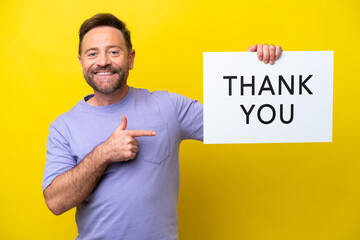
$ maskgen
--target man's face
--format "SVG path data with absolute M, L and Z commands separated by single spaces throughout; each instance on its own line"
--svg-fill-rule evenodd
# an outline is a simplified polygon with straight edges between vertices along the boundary
M 84 77 L 89 85 L 96 91 L 105 94 L 110 94 L 123 87 L 126 83 L 129 72 L 133 67 L 133 63 L 135 55 L 134 49 L 129 53 L 126 47 L 125 41 L 121 32 L 121 31 L 115 28 L 106 26 L 101 26 L 93 29 L 86 33 L 82 41 L 81 54 L 79 58 L 82 68 Z

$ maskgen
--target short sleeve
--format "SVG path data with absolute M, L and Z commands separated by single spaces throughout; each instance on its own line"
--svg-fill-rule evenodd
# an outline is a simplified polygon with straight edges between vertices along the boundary
M 178 94 L 172 93 L 168 93 L 171 100 L 175 108 L 175 112 L 176 112 L 179 125 L 181 133 L 182 139 L 191 139 L 203 141 L 203 106 L 200 102 Z
M 49 133 L 46 146 L 47 148 L 46 161 L 42 185 L 43 191 L 47 188 L 56 177 L 70 170 L 76 166 L 76 161 L 75 157 L 71 153 L 70 145 L 68 141 L 58 130 L 51 126 L 49 128 Z

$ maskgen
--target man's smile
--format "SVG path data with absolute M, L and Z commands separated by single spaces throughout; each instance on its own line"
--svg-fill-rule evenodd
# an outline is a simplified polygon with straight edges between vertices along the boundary
M 111 75 L 115 73 L 113 72 L 99 72 L 94 74 L 98 75 Z
M 108 71 L 104 72 L 94 72 L 94 75 L 99 76 L 106 76 L 113 75 L 117 72 L 111 71 Z

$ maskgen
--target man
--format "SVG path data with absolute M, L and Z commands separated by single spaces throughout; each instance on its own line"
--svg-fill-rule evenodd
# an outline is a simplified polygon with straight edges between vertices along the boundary
M 202 106 L 199 102 L 180 95 L 166 92 L 150 92 L 144 89 L 135 89 L 127 85 L 128 73 L 133 67 L 135 55 L 130 39 L 130 34 L 123 22 L 110 14 L 98 14 L 82 23 L 79 34 L 79 61 L 82 67 L 85 80 L 94 89 L 94 94 L 87 96 L 68 112 L 61 115 L 50 125 L 47 146 L 47 160 L 44 173 L 43 186 L 45 200 L 49 208 L 54 214 L 58 215 L 76 206 L 76 220 L 78 228 L 78 239 L 145 239 L 149 240 L 178 239 L 177 205 L 179 182 L 179 167 L 178 162 L 179 144 L 184 139 L 203 140 Z M 258 51 L 259 59 L 272 64 L 280 55 L 281 47 L 254 45 L 247 50 Z

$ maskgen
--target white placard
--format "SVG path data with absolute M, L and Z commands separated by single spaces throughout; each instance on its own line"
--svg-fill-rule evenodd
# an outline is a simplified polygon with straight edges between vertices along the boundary
M 269 143 L 292 142 L 332 142 L 333 77 L 333 51 L 305 51 L 297 52 L 285 51 L 274 65 L 265 64 L 257 59 L 256 52 L 203 52 L 204 107 L 204 143 L 210 144 L 219 143 Z

